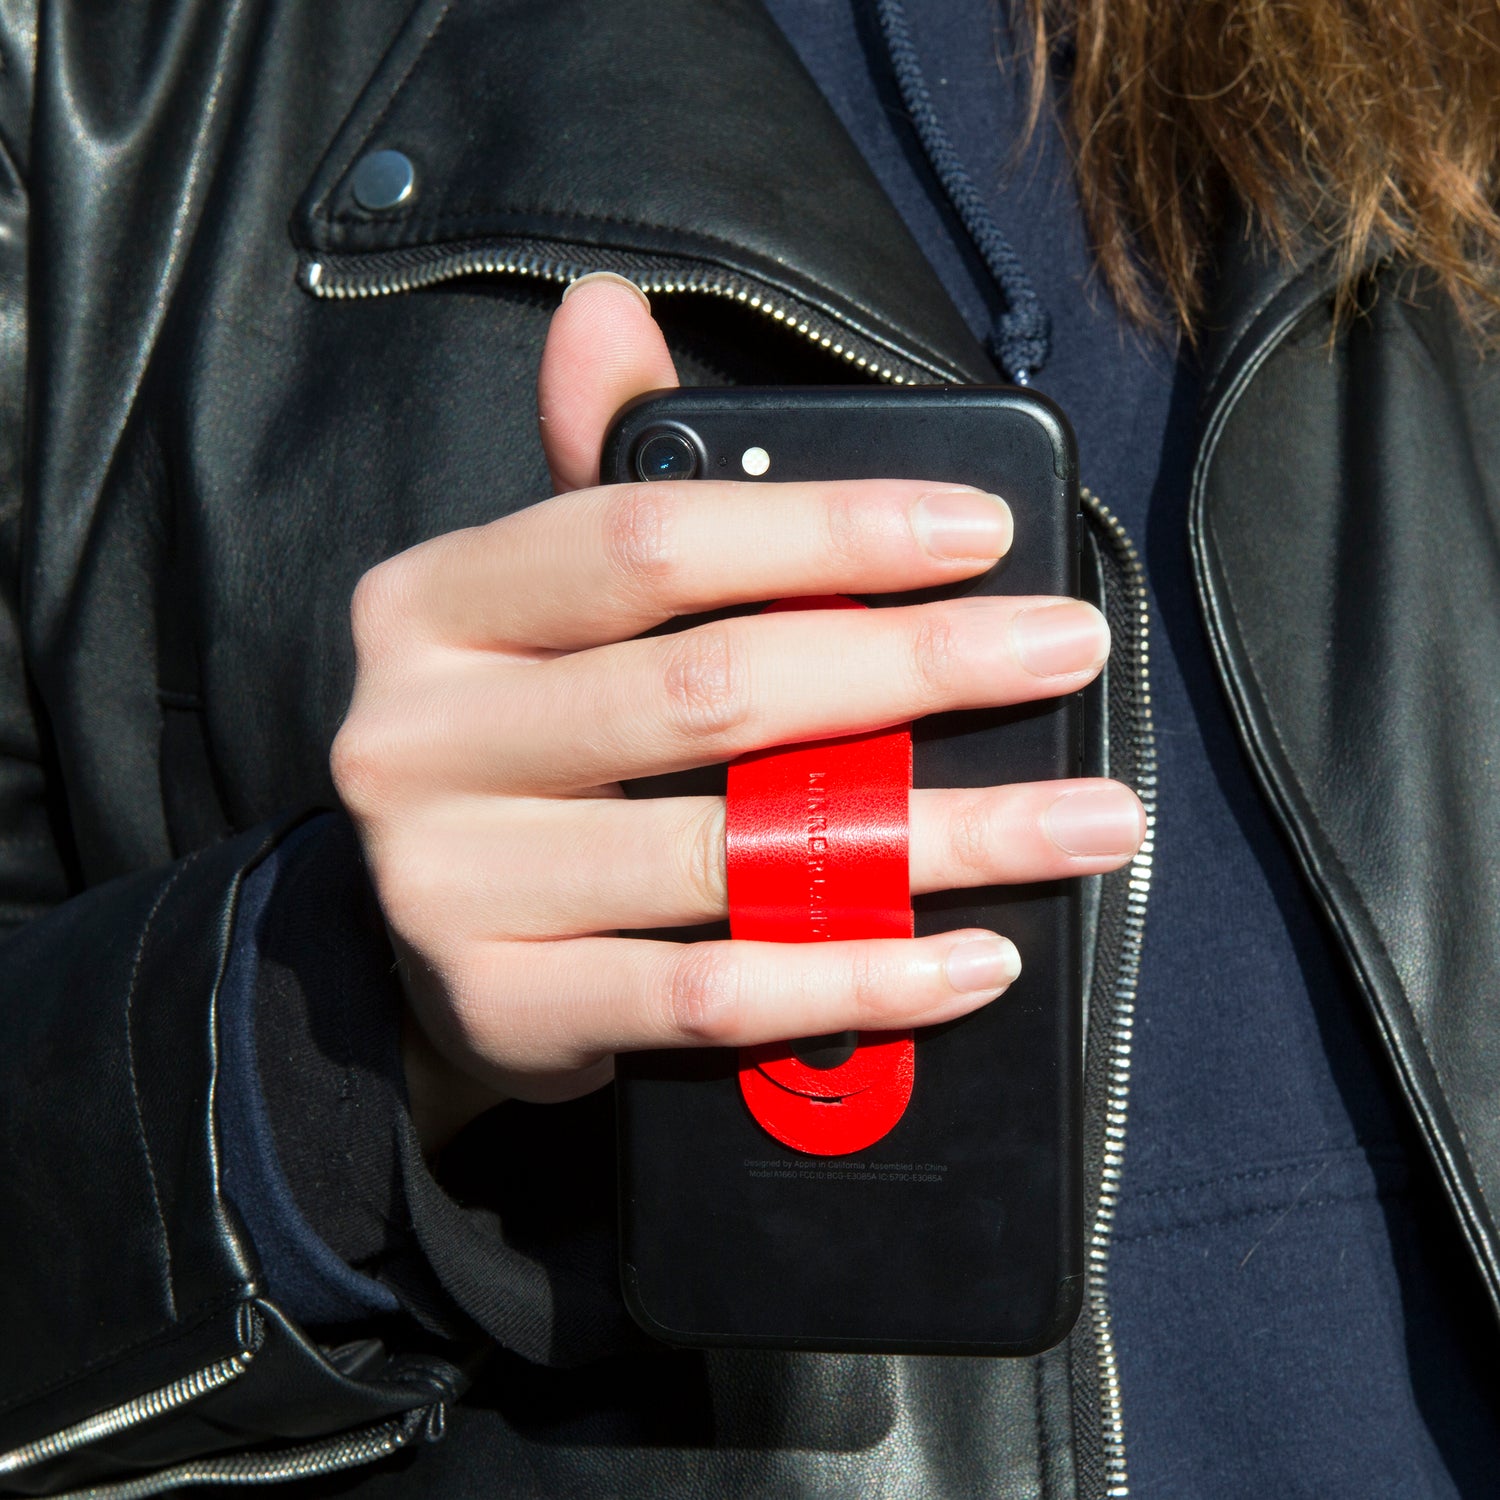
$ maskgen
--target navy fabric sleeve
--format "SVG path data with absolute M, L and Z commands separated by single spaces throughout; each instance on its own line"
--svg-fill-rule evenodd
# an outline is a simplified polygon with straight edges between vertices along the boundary
M 336 1325 L 398 1308 L 396 1295 L 372 1276 L 356 1270 L 331 1248 L 300 1207 L 281 1158 L 262 1083 L 257 1044 L 257 1001 L 264 975 L 262 953 L 276 900 L 296 899 L 297 863 L 333 841 L 330 816 L 301 826 L 248 877 L 242 889 L 229 964 L 221 993 L 221 1067 L 218 1102 L 225 1188 L 251 1235 L 273 1296 L 298 1319 L 311 1325 Z M 393 1017 L 386 1020 L 391 1034 L 389 1086 L 398 1086 Z M 307 1124 L 318 1112 L 310 1096 L 300 1115 Z M 333 923 L 337 914 L 326 910 L 311 915 Z M 393 1207 L 385 1201 L 375 1211 L 388 1219 Z M 327 993 L 337 995 L 341 986 L 331 975 Z M 296 1122 L 289 1122 L 282 1134 L 293 1135 Z M 285 1059 L 265 1059 L 272 1068 Z
M 537 1364 L 575 1365 L 641 1344 L 619 1297 L 614 1259 L 612 1102 L 607 1091 L 563 1106 L 501 1105 L 460 1133 L 435 1166 L 425 1161 L 406 1105 L 399 1048 L 402 997 L 390 945 L 353 828 L 342 814 L 329 814 L 302 825 L 246 876 L 224 988 L 220 1116 L 226 1189 L 252 1236 L 272 1295 L 308 1327 L 331 1330 L 399 1310 L 439 1337 L 474 1343 L 482 1334 Z

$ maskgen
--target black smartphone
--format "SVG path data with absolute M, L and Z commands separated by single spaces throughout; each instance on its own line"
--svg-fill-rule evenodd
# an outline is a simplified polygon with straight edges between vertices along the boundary
M 910 1097 L 894 1127 L 866 1148 L 834 1155 L 800 1151 L 771 1135 L 746 1104 L 735 1050 L 661 1051 L 620 1056 L 617 1073 L 622 1288 L 634 1318 L 668 1343 L 873 1352 L 1031 1354 L 1061 1341 L 1076 1319 L 1083 1287 L 1081 1072 L 1083 1028 L 1080 891 L 1077 881 L 947 892 L 914 901 L 918 936 L 975 925 L 1011 936 L 1023 956 L 1024 972 L 1000 1000 L 960 1020 L 916 1032 Z M 1044 397 L 1009 387 L 687 388 L 642 396 L 618 412 L 603 449 L 604 482 L 705 478 L 772 481 L 902 477 L 973 485 L 1004 496 L 1016 521 L 1011 553 L 986 574 L 944 589 L 860 599 L 873 608 L 969 594 L 1078 595 L 1081 523 L 1075 444 L 1065 416 Z M 1083 700 L 1077 695 L 1013 708 L 937 715 L 912 725 L 914 786 L 978 787 L 1080 774 Z M 631 796 L 723 793 L 723 766 L 631 783 Z

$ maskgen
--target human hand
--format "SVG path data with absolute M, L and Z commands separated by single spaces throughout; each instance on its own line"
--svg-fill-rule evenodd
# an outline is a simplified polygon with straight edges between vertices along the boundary
M 741 484 L 705 481 L 598 486 L 599 447 L 610 417 L 631 396 L 677 383 L 668 351 L 640 293 L 611 277 L 579 282 L 554 316 L 539 375 L 541 434 L 559 495 L 488 525 L 437 537 L 379 565 L 361 579 L 351 607 L 358 670 L 351 707 L 332 749 L 334 784 L 354 820 L 398 955 L 411 1014 L 403 1049 L 416 1126 L 429 1148 L 500 1099 L 565 1100 L 604 1084 L 617 1051 L 674 1046 L 741 1046 L 798 1036 L 931 1025 L 993 1000 L 1019 972 L 1019 957 L 1004 936 L 971 929 L 926 938 L 797 944 L 651 941 L 612 934 L 720 920 L 726 913 L 723 800 L 714 797 L 624 799 L 620 781 L 729 759 L 753 748 L 862 731 L 948 710 L 1012 704 L 1074 692 L 1096 676 L 1109 648 L 1105 621 L 1089 604 L 1045 598 L 979 598 L 885 609 L 748 615 L 640 640 L 641 633 L 680 616 L 777 597 L 912 590 L 960 580 L 988 569 L 1010 544 L 1009 511 L 977 491 L 905 481 L 756 485 L 752 508 Z M 1119 866 L 1139 847 L 1145 816 L 1133 793 L 1113 781 L 1072 780 L 974 790 L 914 790 L 911 802 L 912 892 L 1088 875 Z

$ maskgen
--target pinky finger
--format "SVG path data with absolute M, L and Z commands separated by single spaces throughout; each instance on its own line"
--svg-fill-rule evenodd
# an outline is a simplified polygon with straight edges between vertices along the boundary
M 730 941 L 683 944 L 606 937 L 484 944 L 458 1002 L 448 1013 L 470 1058 L 495 1071 L 509 1093 L 537 1097 L 524 1081 L 529 1074 L 538 1085 L 559 1074 L 592 1068 L 610 1053 L 651 1048 L 704 1046 L 733 1047 L 841 1031 L 893 1029 L 942 1023 L 975 1009 L 1002 993 L 1020 973 L 1020 957 L 1008 938 L 970 928 L 928 938 L 794 944 Z

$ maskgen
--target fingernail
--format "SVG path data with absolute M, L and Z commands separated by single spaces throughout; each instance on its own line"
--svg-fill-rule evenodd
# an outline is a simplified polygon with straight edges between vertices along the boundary
M 1095 609 L 1083 603 L 1072 602 L 1025 609 L 1014 617 L 1012 631 L 1017 658 L 1023 667 L 1037 676 L 1053 676 L 1078 673 L 1100 665 L 1109 652 L 1109 631 L 1103 616 Z
M 634 293 L 649 313 L 651 305 L 646 294 L 637 284 L 625 277 L 613 272 L 600 271 L 583 275 L 570 282 L 563 292 L 561 300 L 565 301 L 579 288 L 587 285 L 601 283 L 613 283 L 629 289 Z
M 914 531 L 924 548 L 934 556 L 946 559 L 975 558 L 992 559 L 1000 557 L 1009 547 L 1013 532 L 1012 512 L 1000 496 L 969 489 L 955 489 L 924 494 L 913 507 L 911 519 Z
M 949 951 L 945 961 L 946 976 L 954 991 L 961 994 L 976 994 L 1004 989 L 1012 983 L 1021 971 L 1020 957 L 1015 947 L 1008 939 L 997 936 L 962 941 Z
M 1131 793 L 1122 788 L 1086 788 L 1065 793 L 1054 801 L 1043 815 L 1044 832 L 1058 848 L 1072 855 L 1100 857 L 1133 854 L 1139 846 L 1143 833 L 1141 804 Z

